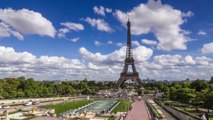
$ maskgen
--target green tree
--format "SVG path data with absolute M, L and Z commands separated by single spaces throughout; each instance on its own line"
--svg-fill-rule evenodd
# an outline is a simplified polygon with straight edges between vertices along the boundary
M 212 76 L 209 82 L 211 84 L 213 84 L 213 76 Z
M 203 90 L 207 87 L 207 83 L 203 80 L 196 80 L 192 82 L 190 86 L 192 87 L 190 88 L 193 88 L 197 91 L 199 92 Z
M 170 90 L 168 86 L 165 86 L 163 92 L 163 98 L 167 100 L 169 99 L 170 95 Z
M 35 81 L 31 78 L 28 79 L 24 81 L 23 82 L 23 87 L 22 85 L 24 92 L 25 90 L 25 94 L 26 96 L 31 98 L 32 97 L 39 97 L 38 90 L 39 87 L 37 86 L 39 85 L 38 82 Z
M 204 100 L 203 97 L 204 99 L 203 94 L 202 92 L 196 92 L 195 97 L 192 98 L 191 103 L 195 108 L 198 112 L 198 107 L 202 106 L 204 104 Z
M 0 99 L 4 98 L 4 91 L 3 87 L 5 83 L 4 80 L 0 79 Z
M 21 90 L 19 89 L 17 92 L 17 98 L 24 98 L 25 97 L 25 93 Z
M 169 98 L 172 100 L 177 100 L 177 96 L 176 92 L 177 94 L 177 89 L 175 87 L 171 87 L 170 89 L 170 93 Z
M 189 88 L 191 84 L 191 82 L 187 81 L 185 82 L 183 82 L 182 87 L 183 88 Z
M 81 93 L 85 95 L 94 94 L 95 94 L 95 91 L 93 91 L 89 88 L 84 88 Z
M 204 97 L 204 107 L 208 109 L 208 111 L 209 113 L 209 109 L 213 109 L 213 84 L 210 84 L 206 90 L 203 90 L 204 92 L 203 91 L 204 95 L 203 93 Z
M 177 89 L 183 88 L 182 87 L 179 82 L 173 82 L 172 85 L 174 87 Z
M 186 88 L 182 88 L 176 91 L 177 96 L 176 100 L 187 104 L 191 103 L 191 101 L 195 96 L 195 90 L 194 89 Z
M 72 86 L 68 85 L 67 85 L 65 89 L 66 95 L 73 95 L 75 91 Z

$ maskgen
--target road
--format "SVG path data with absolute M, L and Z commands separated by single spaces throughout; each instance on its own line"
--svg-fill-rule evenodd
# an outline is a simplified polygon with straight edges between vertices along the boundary
M 132 105 L 132 109 L 129 111 L 128 112 L 126 117 L 125 120 L 150 120 L 150 117 L 149 112 L 147 108 L 144 100 L 139 100 L 141 101 L 135 101 Z

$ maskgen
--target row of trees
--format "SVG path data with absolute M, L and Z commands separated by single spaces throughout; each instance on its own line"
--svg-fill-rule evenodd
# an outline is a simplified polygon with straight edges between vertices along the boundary
M 78 94 L 96 94 L 96 92 L 102 89 L 108 89 L 115 88 L 115 84 L 114 82 L 110 82 L 103 84 L 102 82 L 88 81 L 86 79 L 78 82 L 62 81 L 64 82 L 50 82 L 38 81 L 31 79 L 33 78 L 25 79 L 24 77 L 21 77 L 17 78 L 10 78 L 0 79 L 0 98 L 3 99 L 22 98 L 43 97 L 68 96 Z M 177 101 L 191 105 L 195 106 L 196 108 L 201 106 L 206 108 L 211 109 L 213 108 L 213 76 L 210 81 L 198 80 L 193 81 L 177 82 L 173 82 L 169 84 L 165 82 L 161 82 L 149 83 L 143 84 L 143 91 L 155 90 L 159 90 L 163 92 L 163 98 L 169 100 Z
M 45 97 L 62 96 L 66 96 L 78 94 L 95 94 L 98 90 L 103 89 L 113 88 L 114 84 L 112 83 L 104 84 L 104 85 L 101 83 L 97 83 L 93 81 L 87 81 L 86 79 L 78 82 L 71 82 L 67 81 L 59 82 L 52 82 L 36 81 L 31 78 L 29 79 L 25 79 L 24 77 L 21 77 L 17 78 L 10 78 L 0 79 L 0 98 L 3 99 L 22 98 L 41 97 Z
M 213 76 L 210 81 L 198 80 L 192 81 L 178 82 L 174 82 L 170 84 L 162 82 L 152 83 L 144 84 L 145 88 L 150 89 L 156 89 L 160 90 L 164 93 L 163 96 L 164 99 L 169 100 L 177 101 L 183 103 L 194 106 L 197 110 L 198 107 L 203 107 L 209 109 L 213 109 Z

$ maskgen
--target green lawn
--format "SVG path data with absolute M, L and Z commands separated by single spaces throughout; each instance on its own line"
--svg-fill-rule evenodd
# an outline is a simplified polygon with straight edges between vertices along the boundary
M 59 114 L 71 109 L 75 109 L 79 107 L 83 106 L 92 102 L 92 100 L 81 100 L 77 101 L 73 101 L 65 103 L 58 104 L 54 105 L 42 106 L 42 108 L 53 109 L 55 109 L 56 114 L 59 115 Z
M 112 116 L 107 119 L 109 120 L 115 120 L 115 117 Z
M 111 111 L 114 112 L 127 112 L 129 107 L 131 106 L 132 102 L 129 100 L 119 100 L 120 103 Z
M 179 110 L 188 112 L 194 114 L 198 116 L 201 112 L 200 111 L 196 111 L 195 108 L 187 107 L 174 107 Z

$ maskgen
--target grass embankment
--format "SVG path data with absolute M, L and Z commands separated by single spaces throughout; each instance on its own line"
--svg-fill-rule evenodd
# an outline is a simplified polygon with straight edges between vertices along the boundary
M 206 112 L 207 111 L 197 110 L 195 108 L 189 107 L 173 107 L 181 111 L 183 111 L 196 116 L 199 117 L 201 116 L 201 114 Z M 209 115 L 209 120 L 213 120 L 213 115 Z
M 205 111 L 202 109 L 197 110 L 193 107 L 187 107 L 187 105 L 179 103 L 177 103 L 174 101 L 160 101 L 162 102 L 166 105 L 167 105 L 176 109 L 184 112 L 192 116 L 194 116 L 200 118 L 201 114 L 208 112 L 205 110 Z M 212 113 L 210 113 L 209 118 L 209 120 L 213 120 L 213 116 Z
M 92 100 L 81 100 L 77 101 L 74 101 L 63 103 L 58 104 L 54 105 L 42 106 L 42 108 L 53 109 L 55 109 L 56 114 L 59 115 L 59 114 L 71 109 L 76 109 L 80 107 L 88 104 L 92 102 Z
M 111 111 L 114 112 L 127 112 L 129 108 L 130 106 L 131 108 L 132 101 L 128 100 L 119 100 L 120 103 Z
M 108 120 L 115 120 L 115 118 L 116 117 L 112 116 L 107 119 Z

